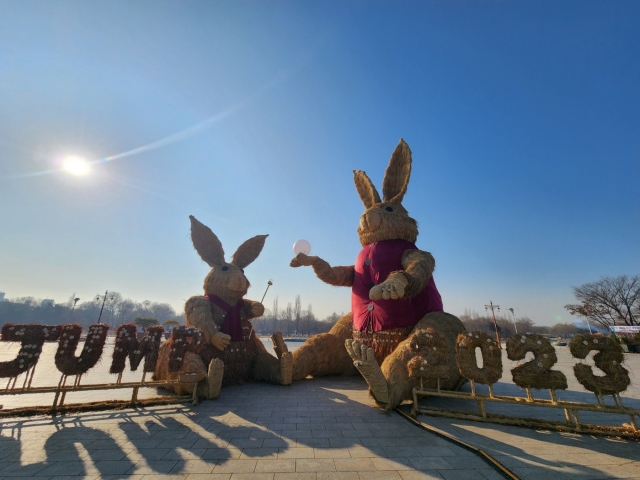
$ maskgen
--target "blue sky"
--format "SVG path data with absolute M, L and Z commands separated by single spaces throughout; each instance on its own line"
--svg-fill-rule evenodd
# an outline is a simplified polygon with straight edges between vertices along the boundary
M 0 288 L 9 298 L 30 295 L 64 301 L 73 293 L 86 300 L 108 288 L 135 299 L 167 302 L 180 310 L 185 299 L 200 292 L 208 269 L 190 245 L 188 215 L 192 214 L 218 234 L 229 259 L 240 243 L 257 234 L 270 234 L 262 254 L 246 271 L 253 285 L 248 296 L 259 300 L 269 278 L 275 282 L 264 303 L 269 307 L 277 294 L 281 306 L 300 294 L 304 306 L 311 304 L 318 317 L 350 310 L 350 291 L 322 284 L 309 269 L 290 269 L 291 246 L 300 237 L 310 241 L 313 251 L 334 265 L 352 265 L 360 248 L 355 230 L 363 207 L 353 185 L 352 169 L 364 169 L 379 188 L 390 155 L 401 136 L 413 149 L 413 172 L 404 204 L 420 225 L 418 247 L 433 253 L 437 263 L 435 278 L 448 312 L 461 315 L 465 309 L 481 312 L 490 300 L 540 324 L 573 321 L 563 306 L 574 301 L 570 287 L 607 275 L 640 274 L 640 88 L 640 4 L 636 2 L 441 2 L 306 1 L 302 2 L 0 1 Z M 89 176 L 75 177 L 57 170 L 66 155 L 98 160 L 146 146 L 132 154 L 92 165 Z

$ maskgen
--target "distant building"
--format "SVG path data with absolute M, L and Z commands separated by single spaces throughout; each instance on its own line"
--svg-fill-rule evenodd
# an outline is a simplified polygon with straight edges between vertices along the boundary
M 41 303 L 41 307 L 52 307 L 54 304 L 54 300 L 52 299 L 43 299 Z
M 8 301 L 5 298 L 5 292 L 0 292 L 0 302 Z

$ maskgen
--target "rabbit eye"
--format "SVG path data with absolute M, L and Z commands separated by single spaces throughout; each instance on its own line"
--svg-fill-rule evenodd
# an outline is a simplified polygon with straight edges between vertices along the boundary
M 223 271 L 227 271 L 229 267 L 228 266 L 224 266 L 220 269 Z
M 387 206 L 385 209 L 387 211 L 391 212 L 393 211 L 392 207 Z
M 242 269 L 240 269 L 243 274 L 244 274 L 244 270 Z

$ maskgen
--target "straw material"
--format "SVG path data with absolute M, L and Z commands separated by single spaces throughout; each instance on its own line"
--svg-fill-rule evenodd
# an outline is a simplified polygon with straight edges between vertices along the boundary
M 169 341 L 169 355 L 168 372 L 177 372 L 181 370 L 183 360 L 187 352 L 193 352 L 204 343 L 203 334 L 196 328 L 184 326 L 180 326 L 173 329 L 171 337 Z
M 147 328 L 140 342 L 137 339 L 137 327 L 131 323 L 120 325 L 116 330 L 116 339 L 110 371 L 112 374 L 124 372 L 126 360 L 128 356 L 131 371 L 136 371 L 143 358 L 145 362 L 143 372 L 153 372 L 156 365 L 159 353 L 158 353 L 164 330 L 162 326 L 151 326 Z M 175 327 L 173 331 L 174 332 L 181 327 Z
M 61 331 L 59 343 L 55 356 L 55 364 L 58 370 L 65 375 L 80 375 L 85 373 L 96 365 L 102 355 L 108 332 L 109 326 L 102 324 L 98 324 L 90 326 L 83 348 L 79 357 L 74 355 L 83 330 L 79 324 L 73 323 L 60 326 Z
M 555 349 L 547 338 L 537 334 L 529 333 L 512 337 L 507 341 L 507 355 L 510 360 L 515 361 L 523 360 L 528 352 L 534 353 L 534 359 L 516 367 L 511 370 L 514 383 L 523 388 L 562 390 L 567 389 L 567 380 L 564 373 L 550 369 L 557 361 Z
M 383 364 L 384 359 L 389 355 L 397 348 L 398 344 L 407 338 L 413 327 L 405 327 L 386 330 L 370 333 L 353 330 L 352 338 L 359 341 L 362 344 L 372 349 L 375 355 L 375 358 L 379 365 Z
M 446 337 L 432 328 L 418 330 L 411 339 L 410 344 L 410 348 L 418 354 L 408 362 L 408 368 L 410 377 L 421 379 L 449 379 L 449 368 L 447 364 L 448 358 L 448 346 Z
M 57 340 L 60 332 L 60 326 L 33 324 L 25 325 L 21 325 L 10 323 L 5 323 L 1 329 L 2 341 L 21 342 L 21 347 L 15 359 L 10 361 L 0 362 L 0 378 L 15 377 L 25 372 L 36 365 L 40 357 L 42 351 L 42 347 L 45 341 L 53 341 Z
M 597 394 L 616 394 L 626 390 L 630 383 L 629 372 L 622 365 L 624 358 L 623 351 L 619 344 L 610 338 L 599 335 L 578 335 L 573 338 L 569 346 L 571 353 L 575 358 L 584 359 L 593 349 L 599 352 L 593 357 L 595 366 L 607 374 L 604 376 L 595 376 L 591 366 L 584 364 L 574 364 L 574 373 L 577 379 L 584 388 Z
M 502 365 L 501 350 L 496 341 L 484 333 L 480 332 L 466 332 L 458 335 L 456 342 L 456 358 L 459 370 L 462 376 L 475 382 L 490 385 L 498 381 L 502 375 Z M 483 368 L 478 367 L 476 356 L 476 348 L 480 348 L 483 360 Z

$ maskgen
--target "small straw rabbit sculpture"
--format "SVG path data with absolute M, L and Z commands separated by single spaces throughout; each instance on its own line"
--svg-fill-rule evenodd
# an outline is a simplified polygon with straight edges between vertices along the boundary
M 250 285 L 243 269 L 253 262 L 263 249 L 267 235 L 258 235 L 244 242 L 234 254 L 230 263 L 226 263 L 221 243 L 213 232 L 191 215 L 191 240 L 199 256 L 212 268 L 204 282 L 204 296 L 194 296 L 188 299 L 185 305 L 186 324 L 200 330 L 204 334 L 205 344 L 195 352 L 186 354 L 180 373 L 207 373 L 206 377 L 198 386 L 198 396 L 210 399 L 218 397 L 221 387 L 241 383 L 248 380 L 259 380 L 286 385 L 291 384 L 292 372 L 292 356 L 286 349 L 278 351 L 279 359 L 269 354 L 261 341 L 255 333 L 249 320 L 261 316 L 264 312 L 264 307 L 260 302 L 243 299 Z M 154 376 L 157 380 L 178 378 L 178 373 L 168 373 L 169 351 L 169 340 L 160 347 L 160 358 Z M 190 386 L 176 387 L 177 393 L 188 393 Z
M 404 400 L 411 398 L 416 379 L 409 376 L 408 362 L 421 353 L 411 350 L 411 342 L 415 335 L 430 327 L 443 334 L 448 342 L 448 379 L 441 379 L 440 388 L 457 389 L 463 382 L 457 368 L 455 358 L 455 339 L 465 329 L 458 318 L 443 311 L 442 301 L 432 276 L 436 261 L 431 254 L 417 249 L 414 243 L 418 235 L 417 222 L 408 213 L 401 203 L 406 192 L 411 170 L 411 152 L 407 144 L 401 139 L 390 160 L 383 182 L 383 200 L 364 171 L 354 171 L 356 189 L 366 209 L 360 219 L 358 233 L 363 249 L 358 256 L 355 266 L 331 266 L 321 258 L 300 253 L 291 262 L 292 267 L 311 266 L 319 279 L 333 286 L 350 286 L 352 290 L 352 312 L 340 319 L 328 333 L 316 335 L 293 353 L 293 380 L 301 380 L 308 376 L 356 374 L 354 365 L 369 384 L 370 392 L 378 404 L 385 409 L 393 409 Z M 432 379 L 427 387 L 435 388 L 437 379 Z M 280 343 L 279 335 L 274 333 L 274 343 Z

